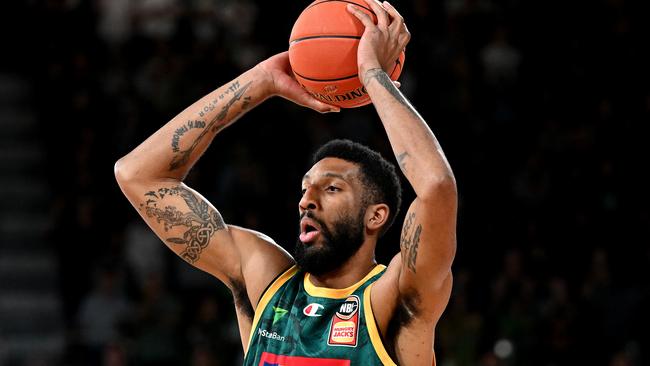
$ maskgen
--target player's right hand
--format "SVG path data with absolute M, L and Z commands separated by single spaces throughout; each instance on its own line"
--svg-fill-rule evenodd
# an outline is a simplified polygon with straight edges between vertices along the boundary
M 271 95 L 277 95 L 294 102 L 299 105 L 313 109 L 321 113 L 334 112 L 339 112 L 341 108 L 323 103 L 308 93 L 293 77 L 289 61 L 288 50 L 271 57 L 266 60 L 259 63 L 256 67 L 263 71 L 268 78 Z

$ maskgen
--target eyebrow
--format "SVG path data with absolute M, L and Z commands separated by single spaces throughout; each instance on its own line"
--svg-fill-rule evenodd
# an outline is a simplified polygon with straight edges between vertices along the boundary
M 347 180 L 343 175 L 335 173 L 327 172 L 328 173 L 324 173 L 323 176 L 328 177 L 338 178 L 347 182 Z M 305 174 L 302 179 L 303 181 L 310 178 L 310 176 L 309 174 Z
M 324 176 L 329 177 L 339 178 L 345 181 L 346 180 L 344 176 L 340 174 L 332 173 L 325 173 Z

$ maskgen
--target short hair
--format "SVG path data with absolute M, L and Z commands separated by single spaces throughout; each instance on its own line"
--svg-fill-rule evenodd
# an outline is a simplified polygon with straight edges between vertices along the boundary
M 335 139 L 320 147 L 314 154 L 312 158 L 312 164 L 316 164 L 319 160 L 329 157 L 339 158 L 357 164 L 360 169 L 362 182 L 366 185 L 365 195 L 362 203 L 369 204 L 385 203 L 390 208 L 389 217 L 385 225 L 380 232 L 380 237 L 392 226 L 400 210 L 401 205 L 402 193 L 401 184 L 394 165 L 385 159 L 377 152 L 362 144 L 345 139 Z

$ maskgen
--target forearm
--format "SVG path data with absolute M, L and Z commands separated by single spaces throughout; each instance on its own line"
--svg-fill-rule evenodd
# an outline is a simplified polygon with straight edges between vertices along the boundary
M 429 193 L 431 188 L 436 188 L 442 184 L 455 186 L 455 180 L 450 166 L 436 137 L 423 119 L 396 87 L 385 72 L 380 69 L 370 69 L 365 74 L 364 83 L 382 122 L 401 170 L 413 187 L 417 195 L 421 197 Z
M 118 162 L 115 170 L 123 179 L 140 180 L 175 180 L 182 181 L 192 167 L 209 146 L 213 139 L 221 130 L 234 122 L 247 111 L 268 97 L 265 74 L 258 68 L 254 68 L 203 97 L 180 113 Z

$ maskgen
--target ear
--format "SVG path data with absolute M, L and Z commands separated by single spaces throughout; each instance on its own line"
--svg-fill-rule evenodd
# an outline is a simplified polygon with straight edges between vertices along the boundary
M 365 220 L 366 228 L 371 231 L 379 231 L 387 222 L 390 211 L 389 207 L 385 204 L 379 204 L 369 205 L 366 211 Z

